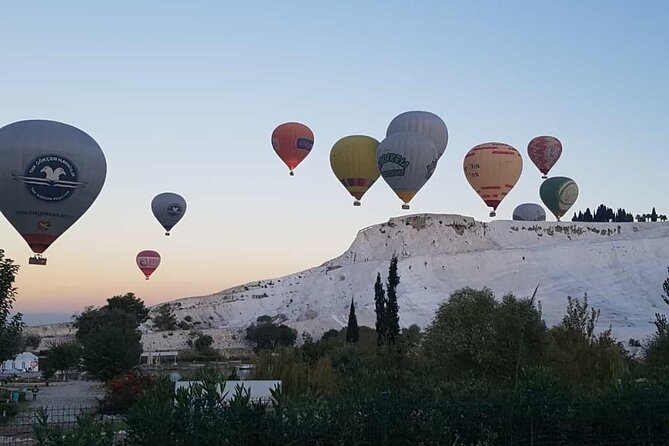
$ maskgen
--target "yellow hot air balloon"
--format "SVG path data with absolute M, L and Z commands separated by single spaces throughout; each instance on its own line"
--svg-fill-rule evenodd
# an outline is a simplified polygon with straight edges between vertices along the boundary
M 523 162 L 520 153 L 510 145 L 496 142 L 477 145 L 468 152 L 464 160 L 464 173 L 469 183 L 488 206 L 493 208 L 490 214 L 491 218 L 496 215 L 495 211 L 504 198 L 516 184 L 522 172 Z
M 360 206 L 360 201 L 362 197 L 380 176 L 376 160 L 376 151 L 380 142 L 371 137 L 362 135 L 350 135 L 342 138 L 335 143 L 332 148 L 330 154 L 330 161 L 331 167 L 335 175 L 352 196 L 357 199 L 354 202 L 354 206 Z

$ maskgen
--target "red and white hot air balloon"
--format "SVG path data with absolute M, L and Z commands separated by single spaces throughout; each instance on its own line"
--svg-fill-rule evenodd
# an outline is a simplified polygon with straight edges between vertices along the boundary
M 528 145 L 528 154 L 531 160 L 543 175 L 542 178 L 546 179 L 548 173 L 559 159 L 562 152 L 562 145 L 559 139 L 552 136 L 539 136 L 532 139 Z
M 149 250 L 145 250 L 138 253 L 136 259 L 136 263 L 148 281 L 151 274 L 159 267 L 161 260 L 160 254 L 155 251 Z

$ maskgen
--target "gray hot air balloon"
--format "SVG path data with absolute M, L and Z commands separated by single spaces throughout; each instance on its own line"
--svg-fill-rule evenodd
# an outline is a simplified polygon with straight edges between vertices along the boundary
M 36 255 L 29 260 L 31 264 L 46 264 L 46 259 L 40 255 L 88 210 L 99 194 L 106 178 L 106 161 L 103 153 L 96 141 L 83 131 L 63 123 L 45 120 L 27 120 L 13 123 L 0 129 L 0 210 L 28 244 Z
M 534 203 L 526 203 L 518 205 L 514 210 L 513 213 L 513 220 L 522 221 L 546 221 L 546 213 L 543 207 L 538 204 Z
M 438 152 L 439 159 L 445 151 L 448 141 L 448 130 L 446 124 L 440 117 L 433 113 L 425 111 L 407 111 L 395 117 L 390 123 L 387 129 L 386 136 L 396 133 L 403 132 L 417 133 L 421 135 L 426 136 L 432 140 Z
M 177 194 L 169 192 L 158 194 L 152 201 L 151 206 L 153 214 L 166 231 L 165 235 L 170 236 L 170 231 L 181 219 L 186 212 L 187 206 L 185 199 L 181 196 Z
M 399 132 L 386 137 L 377 148 L 377 162 L 379 170 L 385 181 L 404 203 L 402 209 L 409 209 L 409 203 L 415 195 L 431 177 L 436 167 L 437 155 L 437 149 L 430 138 L 415 133 Z

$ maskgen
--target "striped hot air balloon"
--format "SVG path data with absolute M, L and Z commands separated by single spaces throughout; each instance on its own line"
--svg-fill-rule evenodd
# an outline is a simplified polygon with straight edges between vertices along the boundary
M 556 218 L 559 222 L 562 216 L 569 211 L 578 198 L 579 193 L 579 189 L 575 181 L 570 178 L 564 177 L 552 177 L 545 180 L 540 187 L 540 196 L 543 202 Z
M 142 272 L 145 276 L 147 281 L 148 279 L 159 266 L 161 262 L 161 258 L 158 252 L 151 250 L 143 250 L 137 254 L 136 259 L 136 263 L 138 267 Z
M 547 175 L 550 170 L 560 158 L 562 151 L 562 145 L 559 139 L 552 136 L 539 136 L 532 139 L 528 145 L 528 154 L 531 160 L 543 175 L 542 178 L 546 179 Z
M 380 142 L 370 136 L 356 135 L 350 135 L 342 138 L 335 143 L 330 152 L 330 162 L 333 172 L 342 184 L 355 199 L 354 206 L 360 206 L 360 201 L 364 195 L 380 176 L 376 160 L 376 152 Z
M 310 153 L 314 144 L 314 135 L 310 128 L 303 124 L 296 122 L 287 122 L 276 127 L 271 136 L 271 142 L 275 151 L 282 161 L 286 164 L 290 171 L 290 176 L 294 175 L 294 170 Z
M 472 187 L 485 203 L 485 204 L 493 209 L 489 215 L 493 218 L 496 214 L 496 209 L 513 188 L 521 175 L 523 164 L 521 155 L 516 149 L 507 144 L 496 142 L 491 142 L 478 145 L 471 149 L 465 156 L 463 165 L 465 176 Z

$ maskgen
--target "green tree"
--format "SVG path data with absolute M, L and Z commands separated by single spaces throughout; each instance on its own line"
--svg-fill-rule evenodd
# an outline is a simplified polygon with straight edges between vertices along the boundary
M 68 342 L 52 343 L 47 354 L 45 376 L 47 378 L 53 375 L 54 370 L 64 372 L 69 369 L 80 365 L 82 353 L 82 348 L 80 343 L 77 340 Z M 65 373 L 62 378 L 66 379 Z
M 439 306 L 434 320 L 427 329 L 422 342 L 422 349 L 434 367 L 450 377 L 470 375 L 495 379 L 510 379 L 514 376 L 519 360 L 523 366 L 539 364 L 546 350 L 546 327 L 539 310 L 531 299 L 518 299 L 510 294 L 505 295 L 501 302 L 496 301 L 494 294 L 488 289 L 476 290 L 469 287 L 455 291 L 448 300 Z
M 153 324 L 155 328 L 159 331 L 169 331 L 177 329 L 177 320 L 173 310 L 169 303 L 164 303 L 158 307 L 157 313 L 153 318 Z
M 660 313 L 655 314 L 656 320 L 654 323 L 657 331 L 645 342 L 644 349 L 646 364 L 652 368 L 665 367 L 669 370 L 669 324 L 665 315 Z M 664 280 L 662 285 L 663 289 L 663 293 L 660 298 L 669 306 L 669 277 Z M 669 273 L 669 268 L 667 269 Z
M 196 350 L 197 350 L 202 353 L 208 351 L 206 350 L 210 349 L 213 344 L 213 339 L 212 337 L 208 335 L 200 334 L 195 341 L 194 345 Z
M 380 273 L 377 273 L 377 277 L 374 289 L 375 291 L 375 305 L 376 321 L 377 345 L 383 344 L 386 338 L 386 300 L 385 291 L 381 279 Z
M 19 268 L 11 259 L 5 258 L 4 250 L 0 249 L 0 362 L 14 358 L 21 348 L 21 336 L 24 325 L 21 313 L 17 313 L 11 317 L 11 311 L 17 294 L 17 290 L 14 285 Z
M 355 343 L 359 341 L 359 329 L 355 312 L 355 306 L 352 298 L 351 302 L 347 328 L 346 337 L 346 343 Z
M 35 334 L 28 334 L 24 336 L 23 337 L 23 343 L 26 347 L 34 350 L 38 348 L 41 342 L 41 338 L 39 335 Z
M 294 345 L 297 335 L 297 331 L 283 324 L 278 325 L 271 321 L 271 318 L 261 316 L 257 319 L 257 323 L 246 328 L 246 339 L 255 343 L 254 351 L 258 351 L 264 349 L 274 349 L 281 346 L 289 347 Z
M 657 222 L 658 218 L 658 215 L 655 209 L 655 207 L 653 207 L 650 216 L 650 221 L 653 222 Z
M 386 334 L 389 345 L 395 345 L 400 332 L 399 319 L 399 310 L 397 292 L 397 287 L 400 282 L 400 278 L 397 267 L 398 259 L 396 255 L 394 255 L 391 260 L 387 285 L 387 300 L 385 317 L 386 315 Z
M 125 312 L 134 315 L 138 323 L 140 324 L 148 320 L 149 314 L 149 309 L 145 306 L 144 302 L 133 293 L 130 292 L 123 295 L 118 295 L 111 298 L 107 299 L 107 307 L 110 309 L 117 309 Z
M 81 338 L 83 349 L 82 357 L 84 369 L 97 378 L 106 381 L 121 373 L 132 369 L 139 364 L 139 359 L 142 352 L 141 334 L 137 328 L 137 322 L 134 316 L 119 310 L 108 310 L 108 317 L 102 321 L 101 325 Z

